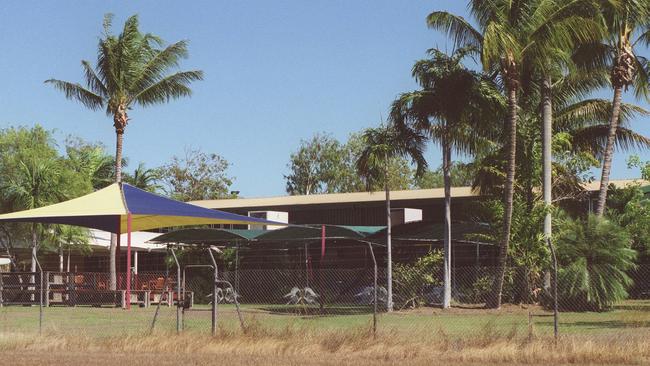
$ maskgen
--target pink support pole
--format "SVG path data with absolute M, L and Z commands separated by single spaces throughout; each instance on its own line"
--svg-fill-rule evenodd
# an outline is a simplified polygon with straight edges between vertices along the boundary
M 127 266 L 126 273 L 126 305 L 127 311 L 131 306 L 131 296 L 130 298 L 131 292 L 131 241 L 132 221 L 132 217 L 131 213 L 127 213 L 127 249 L 126 268 Z

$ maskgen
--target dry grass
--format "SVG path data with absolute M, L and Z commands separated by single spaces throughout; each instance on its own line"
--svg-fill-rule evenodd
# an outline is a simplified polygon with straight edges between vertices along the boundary
M 5 333 L 0 336 L 0 364 L 23 365 L 45 365 L 74 364 L 97 365 L 127 363 L 140 366 L 155 365 L 193 365 L 218 363 L 228 365 L 262 365 L 273 364 L 296 365 L 390 365 L 399 364 L 403 366 L 440 364 L 467 365 L 475 364 L 528 365 L 568 364 L 589 365 L 598 364 L 619 365 L 648 364 L 650 360 L 650 345 L 647 341 L 647 335 L 612 337 L 565 336 L 556 346 L 551 338 L 529 338 L 517 333 L 516 327 L 509 331 L 499 331 L 489 324 L 475 334 L 462 337 L 451 337 L 439 331 L 427 340 L 409 338 L 393 333 L 381 333 L 375 338 L 365 329 L 321 332 L 306 328 L 269 329 L 253 323 L 244 334 L 240 332 L 224 332 L 213 338 L 204 334 L 188 333 L 181 335 L 158 333 L 152 336 L 131 336 L 108 338 L 98 338 L 52 335 L 37 336 Z

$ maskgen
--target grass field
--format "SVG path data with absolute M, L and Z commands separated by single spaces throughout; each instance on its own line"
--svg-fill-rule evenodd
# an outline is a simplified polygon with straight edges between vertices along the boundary
M 553 314 L 538 307 L 529 307 L 506 305 L 499 311 L 468 307 L 446 310 L 427 308 L 378 314 L 378 332 L 396 332 L 405 331 L 425 334 L 443 333 L 453 336 L 475 332 L 487 327 L 499 332 L 513 332 L 529 335 L 529 312 L 532 316 L 533 332 L 538 335 L 551 335 L 553 330 Z M 107 336 L 128 333 L 138 334 L 148 331 L 155 311 L 155 307 L 145 308 L 135 307 L 128 311 L 116 308 L 71 307 L 51 307 L 44 309 L 43 330 L 48 333 L 72 331 L 84 333 L 88 336 Z M 630 333 L 635 334 L 650 330 L 650 300 L 631 300 L 623 303 L 610 312 L 560 313 L 560 330 L 562 334 L 596 335 Z M 242 305 L 242 314 L 245 324 L 274 329 L 282 329 L 287 327 L 332 330 L 370 329 L 372 325 L 372 313 L 348 311 L 350 315 L 303 315 L 297 307 L 294 312 L 287 312 L 285 307 L 269 305 Z M 0 308 L 0 331 L 28 333 L 38 331 L 38 307 L 24 307 L 13 306 Z M 185 330 L 210 332 L 210 307 L 198 305 L 184 314 Z M 225 331 L 235 331 L 240 327 L 234 305 L 219 305 L 218 312 L 219 328 Z M 176 309 L 162 306 L 156 326 L 156 330 L 171 331 L 176 330 Z
M 219 336 L 210 338 L 210 313 L 206 306 L 197 306 L 185 314 L 185 333 L 176 336 L 176 308 L 162 307 L 154 336 L 147 336 L 155 308 L 134 308 L 129 311 L 114 308 L 56 307 L 44 309 L 43 335 L 38 337 L 38 307 L 0 307 L 0 365 L 10 357 L 12 365 L 51 364 L 103 364 L 127 361 L 124 352 L 133 352 L 127 359 L 140 365 L 203 364 L 221 361 L 225 364 L 242 365 L 281 363 L 290 365 L 365 364 L 381 364 L 423 365 L 442 360 L 459 365 L 479 363 L 507 364 L 641 364 L 650 363 L 650 301 L 626 301 L 613 311 L 602 313 L 560 313 L 560 342 L 556 348 L 552 339 L 553 319 L 550 313 L 536 307 L 506 306 L 498 311 L 473 308 L 455 308 L 448 310 L 425 308 L 379 315 L 377 336 L 372 336 L 372 314 L 347 310 L 348 315 L 300 315 L 269 305 L 243 305 L 246 332 L 241 332 L 234 307 L 229 305 L 219 305 Z M 532 328 L 529 324 L 529 313 L 533 315 Z

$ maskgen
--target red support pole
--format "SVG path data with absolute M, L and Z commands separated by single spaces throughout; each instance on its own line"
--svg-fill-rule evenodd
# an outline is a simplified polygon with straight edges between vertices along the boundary
M 131 306 L 131 296 L 130 298 L 131 292 L 131 241 L 132 221 L 132 217 L 131 213 L 127 213 L 127 249 L 126 268 L 127 266 L 126 273 L 126 305 L 127 311 Z

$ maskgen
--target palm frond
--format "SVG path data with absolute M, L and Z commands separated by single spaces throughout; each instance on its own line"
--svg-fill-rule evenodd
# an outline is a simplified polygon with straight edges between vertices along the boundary
M 583 151 L 589 152 L 598 159 L 602 159 L 606 149 L 607 138 L 609 133 L 609 125 L 607 124 L 589 126 L 573 131 L 572 147 L 575 153 Z M 619 127 L 616 132 L 615 142 L 615 146 L 618 151 L 628 152 L 636 149 L 638 150 L 650 148 L 650 139 L 627 128 L 623 127 Z
M 84 70 L 85 77 L 87 86 L 89 87 L 92 92 L 102 97 L 103 98 L 107 98 L 108 92 L 103 80 L 99 77 L 88 61 L 82 59 L 81 63 Z
M 133 89 L 138 91 L 146 88 L 159 81 L 165 77 L 165 73 L 168 69 L 179 66 L 179 60 L 188 56 L 187 45 L 187 41 L 179 41 L 168 46 L 160 51 L 156 51 L 147 63 L 143 67 L 139 77 L 132 83 Z
M 101 109 L 104 105 L 104 99 L 100 96 L 86 89 L 78 83 L 72 83 L 55 79 L 50 79 L 45 81 L 45 83 L 50 83 L 57 89 L 63 92 L 67 99 L 77 100 L 78 101 L 91 110 L 96 110 Z
M 429 28 L 441 31 L 453 40 L 455 47 L 461 47 L 470 46 L 478 50 L 481 46 L 483 38 L 480 32 L 471 26 L 472 25 L 462 17 L 442 11 L 431 12 L 427 17 L 427 24 Z
M 634 81 L 634 91 L 636 99 L 645 99 L 646 101 L 650 101 L 650 64 L 646 58 L 638 55 L 634 59 L 636 71 Z
M 131 98 L 134 101 L 143 106 L 148 106 L 169 101 L 175 99 L 186 96 L 191 96 L 192 92 L 188 85 L 193 81 L 202 80 L 203 78 L 203 71 L 183 71 L 165 77 L 154 84 L 146 88 Z
M 608 124 L 611 117 L 612 109 L 612 105 L 611 101 L 603 99 L 586 99 L 568 106 L 558 111 L 555 116 L 555 125 L 557 130 L 563 131 L 580 126 L 585 126 L 601 124 Z M 650 112 L 643 108 L 637 105 L 626 103 L 622 103 L 619 118 L 619 123 L 623 126 L 627 125 L 633 118 L 640 116 L 648 116 Z

